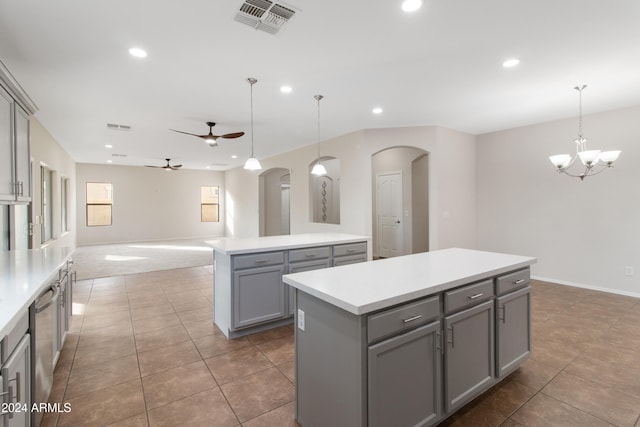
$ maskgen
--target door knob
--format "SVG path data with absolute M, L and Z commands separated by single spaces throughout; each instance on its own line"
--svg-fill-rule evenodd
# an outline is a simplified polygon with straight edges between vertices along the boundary
M 400 221 L 398 220 L 395 222 L 398 224 L 400 224 Z

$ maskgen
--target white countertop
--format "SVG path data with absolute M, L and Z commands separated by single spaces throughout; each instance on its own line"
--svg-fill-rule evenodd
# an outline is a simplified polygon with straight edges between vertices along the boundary
M 32 250 L 6 251 L 0 252 L 0 340 L 15 326 L 19 318 L 19 314 L 24 313 L 32 302 L 36 299 L 50 281 L 58 276 L 58 269 L 63 265 L 73 252 L 73 248 L 63 247 L 49 247 L 44 249 Z
M 205 241 L 208 245 L 212 246 L 214 250 L 227 255 L 245 254 L 269 251 L 284 250 L 294 248 L 300 248 L 324 245 L 332 245 L 366 241 L 370 243 L 371 237 L 339 233 L 309 233 L 305 234 L 300 234 L 246 238 L 222 238 Z
M 454 248 L 324 269 L 285 275 L 283 277 L 284 282 L 296 288 L 353 314 L 360 315 L 439 292 L 489 277 L 526 267 L 536 262 L 536 258 L 490 252 Z

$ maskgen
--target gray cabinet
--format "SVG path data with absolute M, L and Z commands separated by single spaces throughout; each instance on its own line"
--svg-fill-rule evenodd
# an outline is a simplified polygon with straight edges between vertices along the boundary
M 496 299 L 496 375 L 500 378 L 510 373 L 519 367 L 531 354 L 531 326 L 530 322 L 531 314 L 531 287 L 527 287 L 505 295 Z
M 235 271 L 233 279 L 233 328 L 240 328 L 257 324 L 264 322 L 281 318 L 285 316 L 285 286 L 281 279 L 285 269 L 284 264 Z
M 288 273 L 295 273 L 320 269 L 331 267 L 331 247 L 320 247 L 316 248 L 293 250 L 289 251 L 289 258 Z M 288 297 L 288 307 L 287 312 L 290 316 L 294 315 L 295 308 L 294 295 L 294 289 L 285 284 Z
M 367 244 L 364 242 L 337 245 L 333 247 L 333 266 L 337 266 L 353 264 L 367 261 Z
M 369 347 L 368 354 L 368 425 L 372 427 L 385 426 L 420 426 L 432 424 L 441 414 L 442 379 L 441 358 L 441 324 L 439 320 L 405 333 L 391 338 Z
M 0 200 L 5 201 L 15 201 L 14 163 L 14 153 L 13 124 L 14 102 L 10 95 L 0 86 Z
M 30 334 L 25 334 L 10 355 L 0 370 L 2 381 L 2 392 L 4 395 L 1 401 L 7 404 L 10 411 L 2 415 L 5 427 L 29 427 L 31 424 L 31 383 L 30 374 L 31 370 L 30 355 Z
M 494 344 L 494 299 L 444 318 L 444 330 L 446 339 L 445 354 L 445 411 L 448 413 L 462 406 L 485 389 L 494 384 L 494 371 L 495 363 Z
M 58 353 L 62 350 L 67 333 L 70 327 L 72 312 L 72 293 L 73 279 L 74 273 L 70 270 L 72 270 L 73 261 L 68 261 L 65 267 L 59 271 L 59 276 L 60 278 L 58 282 L 59 290 L 57 313 L 57 319 L 56 350 Z M 57 360 L 56 356 L 53 360 Z
M 0 86 L 0 201 L 11 202 L 27 202 L 31 200 L 31 180 L 29 142 L 29 114 L 17 104 L 9 93 Z
M 18 104 L 14 104 L 15 110 L 15 160 L 16 198 L 18 202 L 27 202 L 31 201 L 31 172 L 30 149 L 29 123 L 30 117 L 28 113 L 21 108 Z
M 295 310 L 294 290 L 282 281 L 282 275 L 331 267 L 336 259 L 345 259 L 350 263 L 366 261 L 367 251 L 367 241 L 362 241 L 346 244 L 309 246 L 309 242 L 305 241 L 303 247 L 290 245 L 269 251 L 248 251 L 244 253 L 226 254 L 216 249 L 214 259 L 214 321 L 227 338 L 234 338 L 262 331 L 291 323 Z

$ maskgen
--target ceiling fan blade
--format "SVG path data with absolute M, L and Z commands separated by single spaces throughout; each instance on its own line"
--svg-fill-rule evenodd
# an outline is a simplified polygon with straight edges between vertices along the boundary
M 172 129 L 170 128 L 169 130 L 179 133 L 185 134 L 189 135 L 203 138 L 209 135 L 199 135 L 183 131 Z
M 240 137 L 244 135 L 244 132 L 237 132 L 233 133 L 230 133 L 219 136 L 222 138 L 231 139 Z
M 160 166 L 148 165 L 144 165 L 145 167 L 158 168 L 162 168 L 165 166 Z
M 173 169 L 178 169 L 182 167 L 184 165 L 180 164 L 178 165 L 171 165 L 170 167 Z

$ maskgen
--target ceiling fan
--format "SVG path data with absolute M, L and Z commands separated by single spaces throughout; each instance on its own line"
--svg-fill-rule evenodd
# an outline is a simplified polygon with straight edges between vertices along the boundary
M 211 148 L 217 146 L 217 139 L 220 138 L 231 139 L 240 137 L 244 135 L 244 132 L 238 132 L 230 133 L 222 135 L 212 135 L 212 128 L 217 124 L 214 122 L 206 122 L 206 125 L 209 126 L 209 133 L 205 135 L 199 135 L 183 131 L 172 129 L 168 129 L 175 132 L 176 132 L 194 136 L 204 139 Z
M 181 164 L 177 165 L 171 165 L 170 163 L 170 159 L 168 158 L 166 159 L 165 159 L 167 163 L 163 166 L 159 166 L 145 165 L 147 167 L 157 168 L 161 168 L 165 170 L 179 170 L 182 166 Z

